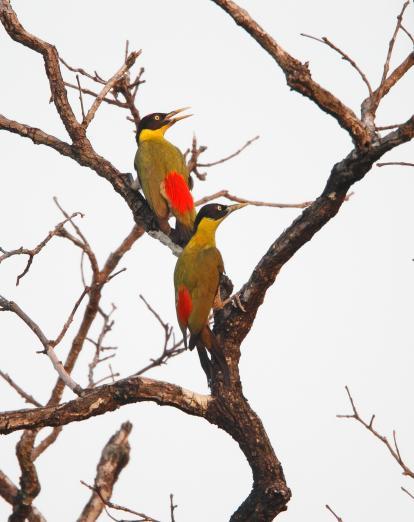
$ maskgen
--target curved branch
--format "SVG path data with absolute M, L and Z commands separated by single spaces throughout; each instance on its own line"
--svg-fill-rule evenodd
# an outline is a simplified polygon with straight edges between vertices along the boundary
M 85 137 L 85 131 L 77 120 L 68 100 L 67 93 L 61 73 L 59 63 L 59 57 L 56 48 L 52 45 L 29 33 L 20 23 L 8 0 L 2 0 L 2 4 L 0 8 L 0 19 L 7 32 L 12 39 L 33 50 L 39 53 L 43 56 L 46 73 L 48 77 L 53 101 L 61 119 L 69 135 L 74 143 L 81 142 Z
M 303 64 L 284 50 L 247 12 L 231 0 L 212 0 L 232 17 L 235 23 L 247 31 L 276 62 L 281 68 L 286 76 L 287 84 L 293 89 L 316 103 L 322 110 L 335 118 L 341 127 L 345 129 L 358 147 L 364 147 L 369 145 L 372 139 L 370 133 L 354 112 L 331 93 L 313 80 L 307 64 Z
M 336 215 L 346 198 L 346 194 L 352 185 L 363 178 L 381 156 L 395 147 L 410 140 L 414 137 L 414 115 L 397 129 L 386 136 L 375 145 L 364 151 L 353 151 L 342 161 L 333 166 L 331 174 L 321 195 L 296 218 L 293 222 L 274 242 L 255 268 L 247 282 L 238 293 L 243 309 L 228 306 L 217 313 L 217 333 L 226 335 L 226 340 L 230 336 L 235 343 L 239 345 L 250 330 L 259 307 L 262 303 L 267 290 L 274 282 L 283 265 L 331 219 Z
M 201 417 L 205 417 L 209 403 L 213 400 L 210 396 L 198 394 L 170 383 L 147 378 L 132 376 L 112 384 L 99 386 L 90 391 L 85 391 L 81 397 L 60 405 L 31 409 L 26 409 L 0 413 L 0 434 L 6 434 L 18 430 L 38 428 L 48 426 L 61 426 L 76 421 L 80 421 L 115 410 L 125 404 L 148 401 L 152 401 L 162 406 L 172 406 L 188 414 Z

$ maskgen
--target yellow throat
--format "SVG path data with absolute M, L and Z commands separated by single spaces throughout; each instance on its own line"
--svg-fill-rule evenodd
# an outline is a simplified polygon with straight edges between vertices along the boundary
M 185 248 L 189 250 L 212 247 L 216 247 L 215 237 L 215 233 L 219 225 L 224 218 L 217 220 L 209 218 L 204 217 L 197 226 L 197 230 Z
M 144 129 L 140 132 L 139 139 L 139 143 L 149 140 L 161 140 L 165 139 L 164 136 L 165 133 L 170 126 L 168 123 L 167 125 L 155 130 L 148 129 Z

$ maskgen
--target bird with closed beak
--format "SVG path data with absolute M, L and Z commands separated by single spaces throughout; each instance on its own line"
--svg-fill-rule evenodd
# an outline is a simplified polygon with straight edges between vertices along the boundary
M 236 210 L 246 206 L 246 204 L 239 204 L 228 206 L 220 204 L 207 204 L 199 211 L 195 220 L 193 235 L 183 250 L 177 261 L 174 274 L 175 298 L 177 318 L 184 337 L 185 346 L 191 350 L 196 346 L 202 367 L 207 377 L 209 385 L 211 385 L 212 375 L 212 362 L 208 356 L 207 351 L 223 373 L 224 382 L 227 386 L 230 381 L 228 365 L 217 339 L 211 330 L 208 323 L 209 315 L 219 291 L 219 284 L 221 275 L 224 271 L 224 264 L 220 251 L 216 248 L 215 234 L 218 227 L 226 217 Z M 191 335 L 187 344 L 187 329 Z
M 193 198 L 190 191 L 192 183 L 184 157 L 180 150 L 164 137 L 167 130 L 177 122 L 191 116 L 191 114 L 178 115 L 189 108 L 188 107 L 165 113 L 153 113 L 141 118 L 137 132 L 138 149 L 136 153 L 134 163 L 138 176 L 137 180 L 151 209 L 153 210 L 162 231 L 169 234 L 170 228 L 168 221 L 171 212 L 176 218 L 177 242 L 183 244 L 191 237 L 195 218 L 195 210 Z M 136 189 L 138 184 L 133 184 Z

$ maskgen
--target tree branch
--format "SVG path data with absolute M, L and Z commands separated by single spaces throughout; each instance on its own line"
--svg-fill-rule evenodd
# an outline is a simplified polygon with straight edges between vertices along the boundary
M 61 73 L 59 63 L 59 57 L 56 48 L 50 44 L 31 34 L 23 28 L 10 4 L 10 0 L 3 0 L 0 9 L 0 20 L 11 38 L 21 44 L 39 53 L 43 56 L 46 72 L 48 77 L 53 101 L 61 119 L 69 135 L 74 143 L 81 143 L 85 138 L 85 131 L 78 122 L 69 103 L 66 90 Z
M 375 415 L 372 415 L 370 421 L 368 422 L 363 419 L 358 412 L 348 387 L 345 387 L 352 409 L 353 413 L 345 415 L 337 415 L 338 418 L 345 418 L 354 419 L 364 426 L 364 427 L 385 445 L 389 452 L 402 469 L 404 475 L 414 478 L 414 471 L 409 468 L 402 459 L 397 442 L 395 430 L 393 432 L 393 441 L 394 445 L 384 436 L 377 432 L 373 425 L 375 417 Z
M 18 495 L 19 491 L 13 482 L 0 470 L 0 495 L 4 500 L 10 504 L 14 504 Z M 27 518 L 30 522 L 46 522 L 46 520 L 36 507 L 30 505 L 29 508 Z
M 18 430 L 39 428 L 47 426 L 60 426 L 76 421 L 80 421 L 118 409 L 121 405 L 139 402 L 152 401 L 162 406 L 172 406 L 191 415 L 202 417 L 206 415 L 207 408 L 212 400 L 211 396 L 198 394 L 172 384 L 147 378 L 132 376 L 112 384 L 102 385 L 91 390 L 85 390 L 80 398 L 59 405 L 0 413 L 0 433 L 5 434 Z
M 0 376 L 7 382 L 8 382 L 11 387 L 16 390 L 17 393 L 23 398 L 24 398 L 25 402 L 33 405 L 37 407 L 41 407 L 42 405 L 35 399 L 29 394 L 25 392 L 22 388 L 15 383 L 8 374 L 5 373 L 0 370 Z
M 78 519 L 78 522 L 95 522 L 103 511 L 105 504 L 111 498 L 114 485 L 118 479 L 121 470 L 129 463 L 130 447 L 128 439 L 133 425 L 129 422 L 125 422 L 121 426 L 119 430 L 111 437 L 103 449 L 100 460 L 97 466 L 93 492 L 89 500 Z
M 251 17 L 247 11 L 241 8 L 233 0 L 212 0 L 232 17 L 235 23 L 247 31 L 257 42 L 276 62 L 281 68 L 286 76 L 287 84 L 294 90 L 307 97 L 315 103 L 325 112 L 334 117 L 337 121 L 350 135 L 352 139 L 359 148 L 363 148 L 371 144 L 372 138 L 368 130 L 353 111 L 332 94 L 312 79 L 308 66 L 302 63 L 288 53 Z

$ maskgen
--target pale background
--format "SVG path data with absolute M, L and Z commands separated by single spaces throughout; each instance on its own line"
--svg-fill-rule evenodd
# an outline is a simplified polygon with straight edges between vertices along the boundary
M 336 414 L 351 411 L 343 388 L 348 383 L 361 410 L 367 417 L 376 412 L 378 429 L 390 436 L 395 427 L 406 462 L 414 464 L 412 299 L 414 268 L 413 209 L 414 170 L 401 167 L 376 168 L 354 188 L 356 193 L 335 218 L 285 266 L 269 293 L 243 346 L 241 373 L 245 394 L 262 419 L 294 493 L 287 512 L 277 519 L 293 522 L 334 520 L 324 507 L 327 502 L 347 521 L 408 522 L 414 518 L 414 503 L 399 487 L 414 488 L 381 444 L 354 421 L 337 419 Z M 144 49 L 138 65 L 146 67 L 145 83 L 137 98 L 142 114 L 190 105 L 195 116 L 170 130 L 169 138 L 184 150 L 190 143 L 193 131 L 209 148 L 203 159 L 212 161 L 230 153 L 258 133 L 262 137 L 233 161 L 210 169 L 206 183 L 196 182 L 195 197 L 226 188 L 237 195 L 271 201 L 294 202 L 312 199 L 320 193 L 333 165 L 351 150 L 351 140 L 335 121 L 306 99 L 287 88 L 283 74 L 268 55 L 209 0 L 28 2 L 15 0 L 13 5 L 26 29 L 56 45 L 64 60 L 109 77 L 121 64 L 127 37 L 132 49 Z M 169 520 L 169 492 L 175 493 L 177 522 L 224 522 L 251 490 L 251 472 L 237 445 L 227 434 L 199 419 L 148 403 L 127 406 L 114 413 L 67 426 L 57 442 L 36 462 L 43 489 L 35 503 L 49 521 L 75 521 L 90 494 L 79 480 L 92 482 L 102 447 L 125 419 L 133 422 L 131 461 L 115 486 L 113 501 L 165 521 Z M 56 194 L 67 210 L 87 213 L 81 224 L 102 263 L 130 229 L 133 220 L 127 206 L 104 179 L 51 150 L 2 131 L 0 143 L 2 187 L 0 206 L 0 246 L 7 249 L 36 245 L 61 218 L 51 199 Z M 245 0 L 240 2 L 293 56 L 310 63 L 313 77 L 357 111 L 367 89 L 353 69 L 327 47 L 298 35 L 302 32 L 328 37 L 350 53 L 377 87 L 387 47 L 403 2 L 395 0 L 305 1 Z M 129 269 L 105 288 L 103 304 L 117 303 L 116 324 L 107 342 L 120 346 L 113 368 L 124 377 L 136 371 L 161 350 L 162 333 L 137 296 L 141 292 L 169 323 L 176 325 L 172 286 L 173 256 L 161 245 L 147 236 L 139 240 L 120 266 Z M 24 258 L 5 261 L 0 268 L 0 293 L 18 302 L 52 338 L 57 333 L 81 291 L 78 250 L 64 240 L 54 239 L 34 261 L 30 272 L 16 289 L 14 280 L 25 264 Z M 7 116 L 67 139 L 50 99 L 41 56 L 11 41 L 1 28 L 0 50 L 3 80 L 0 85 L 0 111 Z M 266 249 L 300 211 L 249 207 L 231 217 L 218 231 L 218 244 L 236 289 L 245 281 Z M 46 401 L 57 377 L 48 359 L 35 353 L 40 348 L 32 333 L 10 314 L 0 314 L 1 342 L 0 367 L 40 401 Z M 133 171 L 134 137 L 125 112 L 103 105 L 88 132 L 96 149 L 123 171 Z M 149 375 L 207 393 L 204 376 L 195 353 L 186 353 Z M 411 116 L 413 70 L 383 102 L 378 121 L 382 125 L 401 122 Z M 17 483 L 18 471 L 14 449 L 21 432 L 0 438 L 1 468 Z M 1 410 L 22 408 L 25 404 L 6 383 L 0 382 Z M 73 377 L 86 385 L 86 366 L 92 356 L 92 347 L 85 347 Z M 390 153 L 386 159 L 414 161 L 412 143 Z M 394 66 L 410 51 L 410 42 L 403 34 L 397 44 Z M 413 31 L 413 6 L 409 7 L 404 24 Z M 5 520 L 11 508 L 0 500 L 0 519 Z M 70 96 L 79 112 L 76 92 Z

